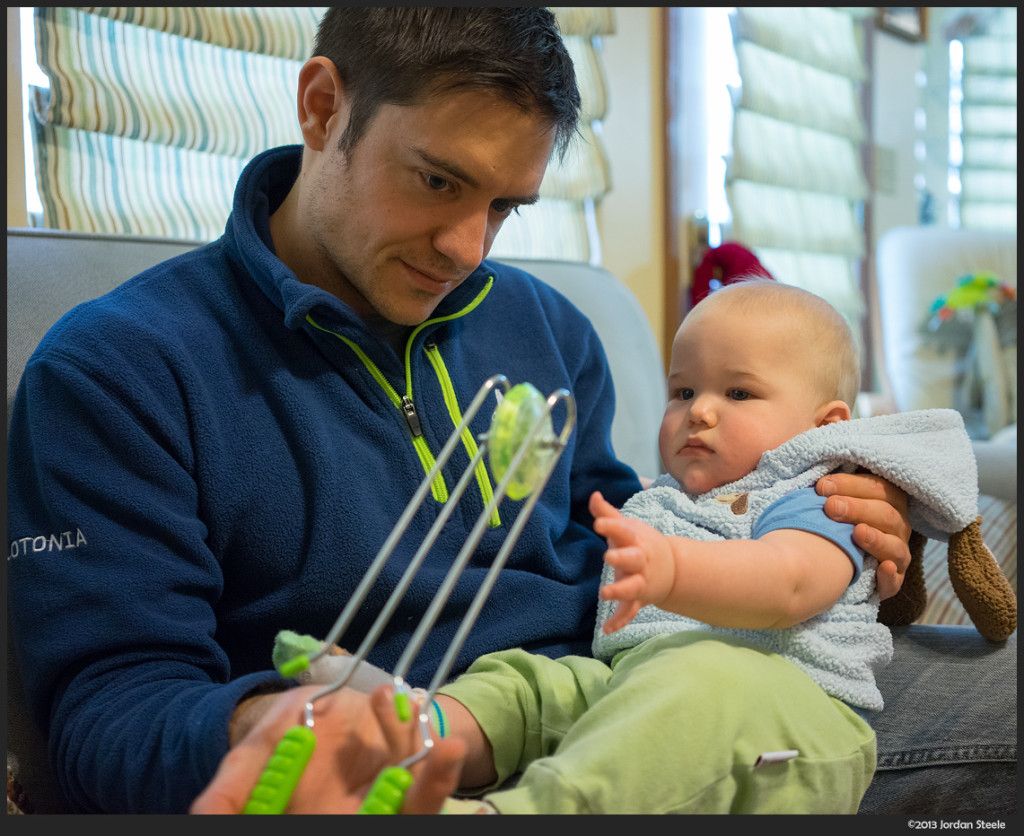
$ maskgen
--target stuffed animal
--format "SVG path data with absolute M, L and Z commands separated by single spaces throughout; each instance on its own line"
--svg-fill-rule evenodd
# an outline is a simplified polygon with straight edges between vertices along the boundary
M 694 306 L 707 295 L 722 286 L 733 283 L 740 279 L 755 276 L 768 279 L 774 278 L 751 251 L 742 245 L 734 242 L 726 242 L 717 247 L 709 248 L 694 271 L 693 283 L 690 289 L 690 307 Z
M 1010 584 L 982 539 L 979 516 L 963 530 L 950 536 L 948 543 L 948 569 L 952 587 L 979 633 L 987 639 L 994 641 L 1003 641 L 1015 631 L 1017 624 L 1017 608 L 1016 597 Z M 910 625 L 923 614 L 927 602 L 922 557 L 926 537 L 913 531 L 910 540 L 911 561 L 899 593 L 881 603 L 878 620 L 888 626 Z
M 359 661 L 354 672 L 350 670 L 355 658 L 351 653 L 335 645 L 331 645 L 325 654 L 296 674 L 286 673 L 287 664 L 300 655 L 313 657 L 324 644 L 314 637 L 283 629 L 276 635 L 272 656 L 273 663 L 278 672 L 295 679 L 300 685 L 325 684 L 339 681 L 348 675 L 348 686 L 354 690 L 370 693 L 379 685 L 393 683 L 393 678 L 390 674 L 363 660 Z

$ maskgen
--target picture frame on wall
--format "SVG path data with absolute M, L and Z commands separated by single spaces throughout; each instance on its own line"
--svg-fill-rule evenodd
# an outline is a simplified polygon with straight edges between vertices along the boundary
M 924 42 L 927 38 L 927 7 L 879 7 L 876 14 L 876 24 L 879 29 L 913 43 Z

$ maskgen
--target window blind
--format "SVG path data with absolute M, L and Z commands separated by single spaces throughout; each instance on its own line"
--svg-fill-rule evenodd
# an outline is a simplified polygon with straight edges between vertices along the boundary
M 48 91 L 33 89 L 33 146 L 45 227 L 88 232 L 121 233 L 210 240 L 221 235 L 230 208 L 235 181 L 249 158 L 272 145 L 302 141 L 293 111 L 298 68 L 311 47 L 320 8 L 108 7 L 39 7 L 35 9 L 36 58 L 51 84 Z
M 961 110 L 963 155 L 959 173 L 961 185 L 959 208 L 961 227 L 1001 230 L 1015 230 L 1017 225 L 1017 8 L 1000 8 L 998 24 L 989 26 L 989 34 L 963 37 L 962 103 Z
M 302 142 L 294 110 L 298 71 L 311 53 L 315 32 L 325 7 L 36 7 L 34 15 L 37 59 L 50 84 L 49 90 L 32 88 L 32 143 L 45 227 L 78 231 L 151 235 L 207 241 L 223 233 L 238 175 L 250 158 L 269 147 Z M 598 132 L 607 105 L 599 39 L 615 32 L 612 8 L 554 9 L 576 66 L 584 105 L 581 138 L 560 165 L 553 165 L 544 180 L 541 201 L 507 223 L 498 238 L 503 256 L 591 259 L 600 251 L 591 217 L 594 204 L 610 187 L 608 165 Z
M 739 88 L 732 90 L 733 115 L 731 152 L 726 161 L 726 193 L 732 219 L 723 236 L 750 248 L 777 280 L 802 287 L 827 299 L 846 317 L 859 340 L 865 305 L 859 277 L 859 260 L 865 256 L 865 237 L 861 215 L 868 188 L 861 161 L 861 147 L 867 136 L 859 101 L 860 86 L 868 77 L 860 37 L 862 10 L 815 7 L 737 7 L 730 17 L 740 79 Z
M 612 187 L 610 164 L 601 139 L 601 124 L 607 113 L 608 99 L 602 55 L 602 39 L 615 33 L 614 7 L 559 7 L 552 9 L 558 20 L 564 41 L 574 64 L 582 102 L 580 134 L 562 161 L 552 161 L 542 183 L 539 201 L 507 219 L 495 240 L 491 254 L 495 258 L 527 257 L 600 263 L 601 253 L 594 212 L 599 201 Z

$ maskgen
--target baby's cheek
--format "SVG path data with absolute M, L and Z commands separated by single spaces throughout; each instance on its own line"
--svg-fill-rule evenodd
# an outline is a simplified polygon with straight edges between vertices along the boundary
M 676 451 L 682 442 L 679 438 L 679 426 L 682 420 L 671 412 L 667 412 L 661 423 L 658 436 L 659 449 L 663 463 L 667 462 Z

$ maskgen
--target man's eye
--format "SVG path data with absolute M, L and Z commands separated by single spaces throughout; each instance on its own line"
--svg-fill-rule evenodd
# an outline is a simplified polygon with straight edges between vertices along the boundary
M 731 399 L 741 401 L 748 399 L 751 395 L 749 393 L 743 390 L 737 389 L 730 390 L 730 395 Z
M 435 174 L 425 173 L 424 178 L 427 187 L 435 191 L 442 191 L 449 187 L 449 181 L 445 178 Z
M 497 199 L 492 202 L 491 206 L 492 210 L 501 215 L 506 215 L 514 212 L 518 215 L 519 205 L 510 200 L 504 199 Z

